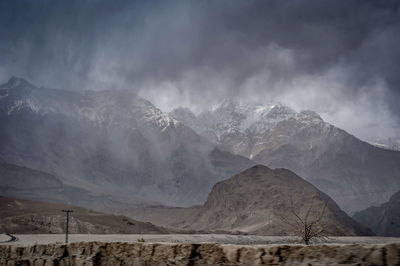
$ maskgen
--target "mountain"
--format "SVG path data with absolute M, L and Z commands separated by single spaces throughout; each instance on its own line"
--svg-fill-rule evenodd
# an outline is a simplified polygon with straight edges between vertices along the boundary
M 219 144 L 224 148 L 236 154 L 251 158 L 259 152 L 259 147 L 263 144 L 261 135 L 273 127 L 279 122 L 295 115 L 295 111 L 288 107 L 280 103 L 275 102 L 267 104 L 236 102 L 229 100 L 225 100 L 210 111 L 203 112 L 196 116 L 187 108 L 178 108 L 170 112 L 172 116 L 181 121 L 195 130 L 210 141 Z
M 24 234 L 41 233 L 61 233 L 65 232 L 65 214 L 60 210 L 67 209 L 73 210 L 70 216 L 70 233 L 93 234 L 140 234 L 144 233 L 151 234 L 163 234 L 168 233 L 167 230 L 149 223 L 139 222 L 123 216 L 119 216 L 101 213 L 69 205 L 16 199 L 12 198 L 0 197 L 0 222 L 3 232 Z
M 370 143 L 370 144 L 378 147 L 391 150 L 400 151 L 400 138 L 378 138 L 371 142 Z
M 359 224 L 352 219 L 343 211 L 338 206 L 331 198 L 303 179 L 287 169 L 271 169 L 262 165 L 256 165 L 228 179 L 215 184 L 204 205 L 190 208 L 171 208 L 165 209 L 154 207 L 132 212 L 132 215 L 137 217 L 141 215 L 141 219 L 153 221 L 177 228 L 189 230 L 205 230 L 242 232 L 260 235 L 288 235 L 293 231 L 281 217 L 296 221 L 295 217 L 291 212 L 292 203 L 298 215 L 305 217 L 307 211 L 311 208 L 310 217 L 317 217 L 323 213 L 321 223 L 327 235 L 369 235 L 373 232 Z M 327 208 L 323 211 L 325 204 Z
M 190 128 L 157 108 L 148 101 L 129 91 L 121 90 L 91 91 L 68 91 L 38 87 L 23 79 L 13 77 L 7 83 L 0 86 L 0 158 L 8 163 L 48 173 L 58 178 L 66 186 L 78 187 L 97 195 L 109 195 L 113 201 L 131 204 L 161 202 L 168 205 L 186 206 L 202 202 L 214 183 L 252 165 L 251 161 L 243 157 L 220 151 Z M 87 202 L 78 202 L 77 205 L 86 206 Z
M 400 152 L 379 148 L 362 141 L 342 130 L 326 122 L 316 113 L 312 111 L 305 111 L 297 112 L 280 103 L 246 103 L 230 101 L 225 101 L 212 109 L 193 117 L 189 115 L 181 116 L 179 109 L 171 113 L 177 120 L 197 125 L 193 127 L 200 134 L 212 141 L 222 149 L 249 158 L 257 162 L 273 168 L 287 168 L 303 177 L 333 198 L 345 210 L 351 212 L 384 202 L 395 192 L 400 189 Z
M 114 200 L 110 195 L 101 194 L 97 195 L 96 194 L 84 189 L 72 186 L 66 185 L 59 179 L 56 176 L 40 171 L 7 163 L 1 160 L 0 161 L 0 195 L 4 196 L 43 201 L 60 202 L 75 205 L 80 204 L 92 208 L 100 210 L 107 210 L 111 208 L 125 208 L 132 207 L 132 204 L 128 204 Z
M 354 214 L 353 218 L 360 223 L 372 229 L 376 234 L 380 236 L 393 237 L 400 237 L 400 191 L 390 197 L 388 202 L 384 203 L 377 207 L 373 206 L 361 211 Z

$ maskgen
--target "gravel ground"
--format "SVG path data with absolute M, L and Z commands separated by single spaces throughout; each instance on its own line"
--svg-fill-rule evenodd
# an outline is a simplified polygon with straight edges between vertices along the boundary
M 87 242 L 91 241 L 112 242 L 136 242 L 143 237 L 146 243 L 210 243 L 233 244 L 243 245 L 294 244 L 299 243 L 298 239 L 291 237 L 242 235 L 208 234 L 189 235 L 181 234 L 155 235 L 145 234 L 147 235 L 107 235 L 85 234 L 71 234 L 69 237 L 69 242 Z M 30 245 L 37 244 L 60 243 L 64 243 L 65 239 L 65 235 L 61 234 L 17 234 L 18 241 L 7 243 L 0 243 L 0 244 L 15 245 Z M 320 241 L 317 243 L 332 244 L 377 244 L 400 243 L 400 238 L 376 237 L 332 237 L 324 241 Z M 6 235 L 2 234 L 0 237 L 0 241 L 11 239 Z

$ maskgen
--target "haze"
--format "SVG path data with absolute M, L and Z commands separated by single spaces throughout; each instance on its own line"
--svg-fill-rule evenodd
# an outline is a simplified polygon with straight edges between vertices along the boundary
M 178 106 L 186 106 L 197 112 L 204 110 L 226 98 L 244 101 L 282 101 L 297 110 L 310 109 L 320 113 L 325 120 L 365 140 L 400 136 L 400 108 L 399 102 L 400 66 L 400 31 L 400 3 L 396 1 L 321 1 L 317 0 L 243 1 L 60 1 L 6 1 L 0 2 L 0 83 L 4 83 L 12 76 L 19 76 L 48 87 L 75 90 L 129 89 L 139 93 L 164 111 L 169 111 Z

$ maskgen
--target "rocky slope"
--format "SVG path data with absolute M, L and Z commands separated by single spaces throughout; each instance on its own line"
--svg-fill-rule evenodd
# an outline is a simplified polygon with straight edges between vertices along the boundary
M 11 198 L 0 197 L 0 219 L 1 229 L 3 232 L 28 234 L 37 233 L 45 234 L 54 233 L 65 233 L 65 214 L 60 211 L 64 209 L 71 209 L 73 212 L 70 217 L 70 233 L 95 234 L 106 234 L 157 233 L 167 233 L 167 230 L 149 223 L 136 221 L 124 216 L 119 216 L 101 213 L 82 208 L 76 207 L 70 205 L 49 203 L 45 202 L 23 200 Z
M 373 206 L 361 211 L 354 214 L 353 218 L 360 223 L 372 229 L 377 235 L 383 236 L 387 236 L 400 237 L 400 191 L 392 196 L 389 201 L 377 207 Z
M 190 114 L 188 109 L 177 109 L 170 113 L 173 117 L 190 125 L 199 133 L 218 144 L 222 149 L 251 158 L 255 161 L 274 168 L 287 168 L 305 178 L 334 199 L 345 211 L 353 211 L 358 210 L 387 201 L 392 194 L 400 189 L 400 152 L 379 148 L 362 141 L 342 130 L 326 122 L 317 114 L 311 111 L 296 112 L 290 108 L 280 103 L 269 103 L 263 104 L 226 101 L 211 110 L 198 115 Z
M 400 261 L 399 255 L 400 249 L 399 244 L 381 245 L 314 245 L 310 246 L 294 245 L 280 245 L 268 246 L 264 245 L 250 246 L 210 244 L 161 244 L 117 243 L 83 242 L 66 245 L 38 245 L 23 247 L 0 246 L 0 264 L 5 265 L 156 265 L 160 266 L 169 265 L 223 265 L 227 266 L 268 265 L 297 265 L 301 266 L 318 265 L 398 265 Z
M 378 148 L 361 141 L 346 132 L 326 123 L 318 116 L 311 116 L 306 113 L 302 119 L 289 119 L 280 123 L 268 133 L 269 145 L 253 159 L 273 167 L 282 167 L 287 168 L 302 176 L 334 199 L 341 207 L 347 211 L 357 210 L 386 201 L 400 186 L 400 152 L 392 151 Z
M 74 92 L 37 87 L 20 78 L 11 78 L 7 83 L 0 86 L 0 122 L 2 126 L 0 133 L 0 158 L 9 163 L 45 172 L 55 176 L 67 186 L 80 187 L 98 196 L 107 195 L 117 202 L 132 204 L 154 202 L 160 202 L 171 205 L 186 206 L 204 201 L 207 194 L 214 183 L 251 165 L 251 161 L 243 157 L 221 152 L 191 129 L 157 108 L 149 102 L 128 91 L 88 91 Z M 76 204 L 83 206 L 88 203 L 83 201 Z
M 292 201 L 295 210 L 301 217 L 305 217 L 307 210 L 312 207 L 311 216 L 316 217 L 322 212 L 326 203 L 326 208 L 322 222 L 327 235 L 357 235 L 370 234 L 367 230 L 355 222 L 342 211 L 333 200 L 313 186 L 289 170 L 283 169 L 271 169 L 261 165 L 257 165 L 215 185 L 209 195 L 205 203 L 197 215 L 185 223 L 186 227 L 199 229 L 239 231 L 248 233 L 266 235 L 289 235 L 292 229 L 282 221 L 282 216 L 296 222 L 296 218 L 290 211 Z
M 209 141 L 220 144 L 224 148 L 236 154 L 251 158 L 258 154 L 263 148 L 263 135 L 281 121 L 296 116 L 296 112 L 290 108 L 278 102 L 266 103 L 268 104 L 237 102 L 229 100 L 225 100 L 211 110 L 203 112 L 196 116 L 187 108 L 177 108 L 169 113 L 174 117 L 194 129 L 195 131 L 209 139 Z
M 312 219 L 319 216 L 326 206 L 321 223 L 327 235 L 370 235 L 371 231 L 353 220 L 344 212 L 338 206 L 331 198 L 306 181 L 289 170 L 283 169 L 271 169 L 262 165 L 257 165 L 215 185 L 209 195 L 204 205 L 190 208 L 165 208 L 155 207 L 136 210 L 132 212 L 133 217 L 163 225 L 188 230 L 227 231 L 263 235 L 288 235 L 293 234 L 293 230 L 282 218 L 292 221 L 297 221 L 291 210 L 292 204 L 298 215 L 304 218 L 308 210 L 311 209 L 309 218 Z

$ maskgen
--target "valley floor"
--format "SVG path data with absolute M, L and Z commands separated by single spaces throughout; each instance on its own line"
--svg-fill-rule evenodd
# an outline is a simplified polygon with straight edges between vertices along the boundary
M 129 234 L 109 235 L 87 234 L 71 234 L 69 237 L 69 243 L 78 242 L 87 242 L 91 241 L 108 242 L 125 242 L 134 243 L 143 238 L 146 243 L 215 243 L 226 244 L 249 245 L 264 245 L 287 244 L 298 244 L 299 240 L 293 237 L 279 236 L 266 236 L 244 235 L 212 234 L 167 234 L 163 235 L 159 234 Z M 10 236 L 1 233 L 0 238 L 0 245 L 15 245 L 24 246 L 38 244 L 64 243 L 65 239 L 65 235 L 61 234 L 19 234 L 14 236 L 18 239 L 12 242 L 5 242 L 10 240 Z M 337 245 L 356 244 L 379 244 L 400 243 L 400 238 L 390 237 L 331 237 L 324 241 L 320 241 L 319 244 L 333 244 Z

